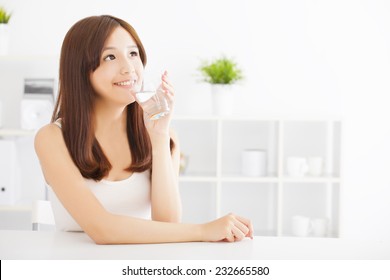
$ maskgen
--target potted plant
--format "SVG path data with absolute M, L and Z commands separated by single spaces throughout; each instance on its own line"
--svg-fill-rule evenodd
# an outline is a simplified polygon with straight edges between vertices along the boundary
M 11 13 L 9 13 L 2 7 L 0 7 L 0 55 L 6 55 L 8 52 L 8 43 L 9 39 L 8 30 L 8 23 L 11 17 Z
M 203 77 L 203 81 L 209 83 L 211 86 L 212 98 L 213 112 L 218 115 L 229 115 L 232 113 L 234 102 L 234 86 L 237 82 L 242 80 L 243 78 L 242 72 L 239 68 L 234 60 L 226 57 L 225 55 L 210 62 L 206 61 L 202 62 L 202 63 L 199 69 Z

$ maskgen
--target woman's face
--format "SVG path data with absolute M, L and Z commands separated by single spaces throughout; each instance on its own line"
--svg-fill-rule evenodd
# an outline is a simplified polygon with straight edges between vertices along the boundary
M 132 36 L 122 27 L 117 27 L 107 39 L 103 48 L 102 54 L 100 58 L 100 65 L 95 71 L 91 73 L 90 78 L 93 88 L 101 99 L 122 105 L 126 105 L 135 101 L 133 94 L 142 85 L 143 73 L 143 65 L 140 57 L 138 48 Z

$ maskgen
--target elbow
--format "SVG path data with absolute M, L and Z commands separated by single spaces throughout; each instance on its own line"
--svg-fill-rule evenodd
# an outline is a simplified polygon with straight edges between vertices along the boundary
M 181 219 L 173 218 L 161 218 L 158 217 L 154 218 L 151 220 L 159 222 L 174 223 L 181 223 Z
M 108 239 L 101 236 L 90 236 L 93 241 L 94 241 L 96 245 L 108 245 L 112 244 Z
M 182 221 L 182 207 L 180 202 L 176 207 L 167 208 L 163 211 L 160 209 L 152 208 L 152 220 L 155 221 L 173 223 L 181 223 Z
M 166 219 L 165 222 L 172 223 L 181 223 L 181 217 L 170 217 Z
M 181 213 L 178 214 L 171 217 L 170 218 L 170 222 L 173 223 L 181 223 L 182 221 L 182 217 Z
M 152 220 L 155 221 L 163 222 L 174 223 L 181 223 L 182 217 L 181 213 L 172 213 L 170 214 L 164 214 L 166 215 L 158 214 L 153 214 L 152 216 Z
M 114 243 L 104 234 L 98 233 L 87 233 L 97 246 L 98 245 L 109 245 Z
M 92 240 L 98 245 L 106 245 L 115 244 L 115 240 L 113 240 L 114 235 L 112 234 L 107 226 L 101 225 L 96 225 L 85 231 Z

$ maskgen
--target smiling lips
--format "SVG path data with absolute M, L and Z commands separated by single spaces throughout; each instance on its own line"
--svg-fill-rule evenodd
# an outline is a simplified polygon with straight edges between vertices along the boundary
M 123 81 L 115 83 L 114 84 L 118 86 L 131 87 L 135 84 L 135 80 L 126 80 L 128 81 Z

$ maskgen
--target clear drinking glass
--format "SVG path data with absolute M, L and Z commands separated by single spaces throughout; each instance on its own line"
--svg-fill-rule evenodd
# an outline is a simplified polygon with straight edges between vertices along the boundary
M 161 118 L 169 114 L 170 110 L 168 102 L 166 96 L 162 87 L 162 80 L 159 83 L 153 80 L 148 76 L 144 76 L 143 84 L 140 90 L 136 92 L 135 96 L 137 102 L 142 108 L 150 120 L 156 120 Z

